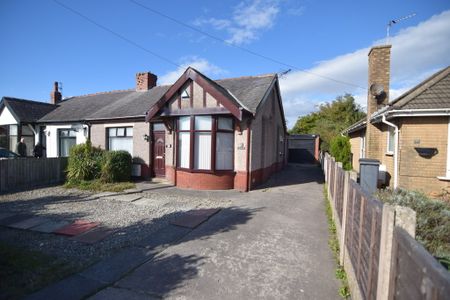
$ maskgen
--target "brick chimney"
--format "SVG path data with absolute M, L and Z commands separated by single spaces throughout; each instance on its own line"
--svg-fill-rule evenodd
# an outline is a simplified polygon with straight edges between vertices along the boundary
M 51 93 L 50 92 L 51 102 L 53 104 L 58 104 L 62 99 L 62 95 L 59 91 L 58 84 L 58 82 L 54 82 L 54 87 Z
M 367 111 L 369 116 L 376 111 L 389 103 L 389 98 L 390 69 L 390 57 L 391 45 L 385 45 L 383 46 L 379 46 L 373 47 L 370 51 L 368 55 L 368 87 L 369 89 L 367 101 Z M 378 95 L 374 95 L 373 90 L 377 90 L 381 91 L 381 89 L 385 92 Z M 372 86 L 372 92 L 370 91 Z
M 379 124 L 371 124 L 370 121 L 372 114 L 388 104 L 389 100 L 390 70 L 390 57 L 391 45 L 385 45 L 381 46 L 375 46 L 369 51 L 368 58 L 368 84 L 367 107 L 366 147 L 366 157 L 369 158 L 381 160 L 385 151 L 382 147 L 383 135 Z
M 136 91 L 146 91 L 156 86 L 157 81 L 157 77 L 155 74 L 148 72 L 142 72 L 136 74 Z

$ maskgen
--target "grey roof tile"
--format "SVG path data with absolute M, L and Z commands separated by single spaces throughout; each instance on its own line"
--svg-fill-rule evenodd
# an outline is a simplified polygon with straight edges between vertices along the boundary
M 0 109 L 5 105 L 11 110 L 13 115 L 18 118 L 20 122 L 31 123 L 35 122 L 50 112 L 54 110 L 58 106 L 52 104 L 36 101 L 29 100 L 10 97 L 3 97 L 0 105 Z
M 40 122 L 66 122 L 133 117 L 144 117 L 149 108 L 159 100 L 167 91 L 171 87 L 168 85 L 163 86 L 157 86 L 148 91 L 138 91 L 132 90 L 116 91 L 73 97 L 62 101 L 57 108 L 41 118 Z M 205 76 L 206 79 L 213 82 L 216 87 L 224 94 L 235 97 L 238 105 L 243 107 L 251 112 L 255 113 L 260 103 L 273 81 L 276 75 L 275 74 L 250 77 L 244 77 L 215 80 L 213 81 Z

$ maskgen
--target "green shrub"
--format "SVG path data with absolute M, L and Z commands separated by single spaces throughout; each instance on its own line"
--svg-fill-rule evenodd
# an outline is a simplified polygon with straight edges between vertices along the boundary
M 117 182 L 126 181 L 130 180 L 131 176 L 131 172 L 132 158 L 130 154 L 126 151 L 108 151 L 105 155 L 104 163 L 102 167 L 101 174 L 101 180 L 104 182 Z
M 444 201 L 432 200 L 428 198 L 422 193 L 415 191 L 409 191 L 401 189 L 395 190 L 387 190 L 378 192 L 378 197 L 383 201 L 391 204 L 409 207 L 416 212 L 416 238 L 426 249 L 443 263 L 450 261 L 450 205 Z
M 69 154 L 67 172 L 67 176 L 68 180 L 74 182 L 84 180 L 91 180 L 100 176 L 104 150 L 93 146 L 89 140 L 86 143 L 73 146 L 70 150 Z
M 352 168 L 351 157 L 351 147 L 350 142 L 348 137 L 344 136 L 338 136 L 336 137 L 335 137 L 331 140 L 330 153 L 338 162 L 342 162 L 344 170 L 351 170 Z

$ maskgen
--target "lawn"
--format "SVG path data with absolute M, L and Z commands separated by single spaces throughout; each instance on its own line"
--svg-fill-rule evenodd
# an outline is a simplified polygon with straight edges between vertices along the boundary
M 0 242 L 0 299 L 18 299 L 29 293 L 67 276 L 77 271 L 74 267 L 55 258 L 36 251 L 24 250 Z

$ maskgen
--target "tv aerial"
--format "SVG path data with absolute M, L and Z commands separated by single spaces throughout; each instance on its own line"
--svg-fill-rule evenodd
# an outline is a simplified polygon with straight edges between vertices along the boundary
M 389 44 L 390 32 L 390 28 L 395 24 L 406 19 L 412 18 L 412 17 L 416 16 L 416 13 L 412 13 L 412 14 L 393 20 L 390 20 L 388 24 L 387 25 L 387 29 L 386 44 Z

